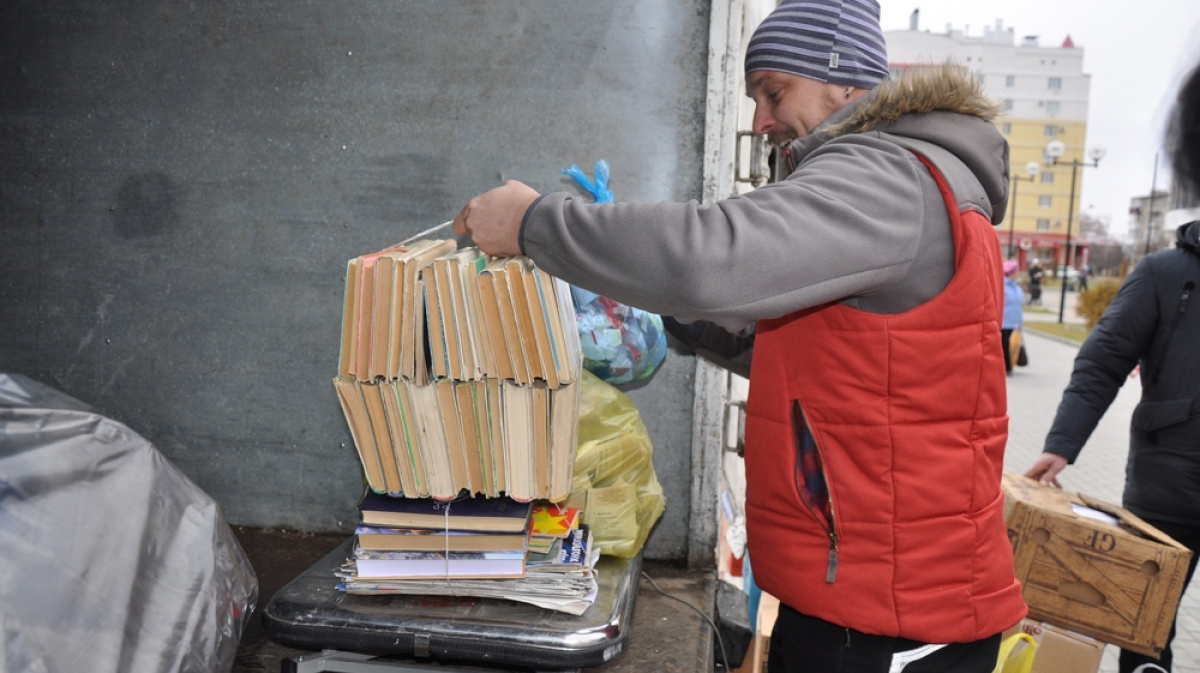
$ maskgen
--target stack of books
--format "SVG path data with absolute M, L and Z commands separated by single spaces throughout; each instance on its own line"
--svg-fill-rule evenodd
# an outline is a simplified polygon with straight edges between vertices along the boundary
M 351 594 L 464 595 L 515 600 L 578 615 L 594 602 L 598 589 L 593 570 L 599 554 L 592 544 L 587 527 L 577 524 L 579 512 L 546 503 L 520 503 L 509 498 L 464 497 L 453 501 L 396 498 L 368 492 L 360 504 L 363 522 L 357 530 L 353 556 L 338 569 L 339 589 Z M 549 540 L 543 551 L 532 551 L 529 542 Z
M 404 246 L 395 246 L 350 260 L 347 265 L 339 367 L 334 383 L 371 491 L 400 497 L 451 500 L 463 492 L 491 497 L 505 496 L 523 502 L 541 499 L 559 502 L 570 494 L 576 445 L 582 353 L 568 284 L 541 271 L 526 257 L 490 258 L 474 247 L 459 249 L 453 240 L 423 240 Z

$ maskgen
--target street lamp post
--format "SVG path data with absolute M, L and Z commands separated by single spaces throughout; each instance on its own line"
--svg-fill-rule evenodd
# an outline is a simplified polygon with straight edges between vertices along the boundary
M 1015 255 L 1014 237 L 1015 233 L 1016 206 L 1017 196 L 1017 188 L 1019 181 L 1024 180 L 1014 173 L 1013 178 L 1012 203 L 1010 220 L 1009 247 L 1008 259 L 1012 259 Z M 1036 162 L 1028 162 L 1025 167 L 1029 182 L 1035 180 L 1040 172 L 1040 165 Z
M 1076 158 L 1071 159 L 1072 171 L 1070 198 L 1068 205 L 1068 216 L 1064 254 L 1064 276 L 1071 263 L 1071 233 L 1073 218 L 1076 179 L 1079 167 L 1097 167 L 1100 161 L 1105 156 L 1106 152 L 1102 147 L 1095 147 L 1088 152 L 1091 162 L 1083 162 Z M 1053 141 L 1046 146 L 1046 155 L 1052 166 L 1056 164 L 1065 151 L 1065 145 L 1060 141 Z M 1060 306 L 1058 318 L 1058 323 L 1062 324 L 1064 319 L 1065 305 L 1065 300 L 1068 290 L 1068 283 L 1064 277 L 1060 296 Z

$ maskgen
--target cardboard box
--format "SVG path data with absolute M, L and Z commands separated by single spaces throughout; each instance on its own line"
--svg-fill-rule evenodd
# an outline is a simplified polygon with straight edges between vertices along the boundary
M 1098 640 L 1044 623 L 1042 623 L 1043 632 L 1038 641 L 1031 673 L 1096 673 L 1099 669 L 1105 645 Z
M 1057 627 L 1047 623 L 1026 619 L 1003 633 L 1002 637 L 1006 638 L 1021 631 L 1028 633 L 1034 638 L 1036 645 L 1032 667 L 1029 673 L 1097 673 L 1102 660 L 1105 644 L 1093 638 Z
M 1005 472 L 1003 480 L 1006 519 L 1017 577 L 1021 582 L 1030 617 L 1150 656 L 1160 656 L 1179 602 L 1191 551 L 1123 508 L 1082 495 L 1048 487 L 1015 473 Z M 1095 517 L 1111 516 L 1108 522 Z

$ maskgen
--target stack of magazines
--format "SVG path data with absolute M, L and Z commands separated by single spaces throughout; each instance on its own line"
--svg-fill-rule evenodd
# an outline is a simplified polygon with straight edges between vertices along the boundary
M 588 527 L 578 524 L 578 511 L 545 502 L 521 503 L 508 498 L 466 497 L 447 502 L 425 499 L 404 499 L 368 492 L 359 506 L 364 520 L 357 530 L 353 554 L 337 571 L 340 590 L 353 594 L 451 595 L 509 599 L 575 615 L 581 614 L 594 602 L 598 587 L 593 572 L 599 553 L 592 543 Z

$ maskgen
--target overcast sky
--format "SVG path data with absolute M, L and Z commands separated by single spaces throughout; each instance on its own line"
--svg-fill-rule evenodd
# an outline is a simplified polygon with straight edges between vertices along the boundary
M 1176 90 L 1184 74 L 1200 60 L 1200 0 L 1145 0 L 1112 4 L 1095 0 L 881 0 L 883 30 L 907 30 L 913 9 L 920 8 L 918 29 L 944 33 L 948 23 L 977 37 L 998 19 L 1014 30 L 1018 42 L 1025 35 L 1038 35 L 1042 46 L 1059 46 L 1067 35 L 1084 51 L 1083 71 L 1091 76 L 1087 136 L 1088 149 L 1099 144 L 1108 151 L 1098 168 L 1085 168 L 1079 182 L 1082 190 L 1081 208 L 1098 216 L 1111 215 L 1114 235 L 1123 236 L 1127 225 L 1129 198 L 1150 193 L 1156 152 L 1161 150 L 1163 127 Z M 1164 155 L 1160 157 L 1157 181 L 1158 190 L 1169 187 L 1169 167 Z

